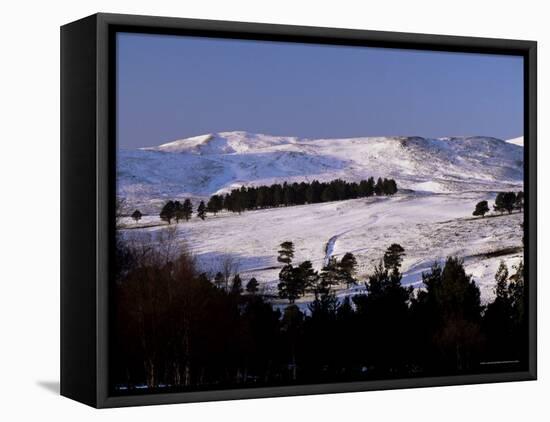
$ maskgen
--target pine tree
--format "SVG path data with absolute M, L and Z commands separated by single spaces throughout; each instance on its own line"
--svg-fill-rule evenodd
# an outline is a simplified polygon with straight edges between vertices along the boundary
M 508 268 L 502 260 L 495 275 L 496 286 L 495 289 L 495 297 L 493 301 L 487 305 L 482 321 L 483 326 L 483 330 L 487 340 L 487 358 L 493 360 L 516 358 L 518 357 L 510 354 L 513 349 L 514 311 L 511 296 L 511 288 L 513 283 L 509 281 L 509 273 Z
M 197 209 L 197 216 L 203 220 L 206 218 L 206 207 L 204 203 L 204 201 L 200 201 L 200 203 Z
M 294 303 L 296 299 L 304 295 L 307 287 L 316 284 L 318 279 L 318 274 L 313 269 L 310 261 L 304 261 L 299 266 L 295 267 L 288 263 L 282 268 L 279 274 L 279 279 L 280 281 L 278 285 L 279 297 L 286 299 L 292 304 Z
M 251 294 L 255 294 L 258 292 L 259 284 L 256 278 L 252 277 L 249 281 L 246 286 L 246 291 Z
M 307 260 L 302 262 L 299 266 L 295 268 L 295 272 L 294 277 L 298 286 L 299 291 L 300 295 L 304 294 L 306 289 L 313 285 L 315 285 L 319 277 L 318 273 L 313 269 L 311 261 Z
M 184 217 L 187 222 L 191 218 L 193 211 L 193 209 L 191 201 L 189 199 L 185 199 L 185 200 L 182 207 L 182 211 L 183 219 Z M 204 202 L 203 205 L 204 207 Z
M 340 321 L 346 324 L 350 321 L 353 316 L 354 312 L 354 310 L 351 304 L 350 296 L 346 296 L 338 308 L 337 312 L 337 316 Z
M 332 319 L 336 314 L 338 307 L 338 300 L 330 286 L 325 286 L 323 283 L 315 292 L 315 299 L 307 306 L 312 315 L 312 319 L 324 321 Z
M 499 192 L 496 197 L 495 200 L 495 202 L 493 206 L 493 209 L 498 212 L 503 213 L 505 209 L 504 206 L 504 194 L 503 192 Z
M 233 207 L 232 198 L 230 194 L 225 194 L 225 195 L 223 198 L 223 209 L 227 209 L 229 211 L 233 211 Z
M 293 204 L 294 198 L 294 194 L 293 190 L 291 186 L 285 182 L 283 184 L 283 202 L 285 206 L 288 206 Z
M 374 369 L 381 373 L 386 373 L 397 370 L 403 370 L 407 361 L 400 351 L 407 347 L 410 328 L 410 314 L 408 305 L 412 295 L 412 288 L 401 286 L 401 276 L 398 266 L 394 266 L 391 270 L 385 268 L 381 260 L 365 283 L 367 295 L 355 295 L 352 299 L 356 306 L 358 315 L 364 326 L 364 335 L 368 337 L 363 350 Z
M 357 261 L 354 255 L 348 252 L 342 258 L 338 265 L 338 267 L 340 274 L 339 279 L 346 283 L 348 289 L 353 285 L 357 284 L 355 277 L 357 265 Z
M 211 196 L 208 202 L 206 207 L 206 211 L 213 213 L 215 216 L 223 207 L 223 197 L 219 195 L 215 195 Z
M 504 194 L 504 207 L 506 211 L 510 214 L 515 209 L 516 205 L 516 194 L 513 192 L 508 192 Z
M 327 262 L 325 266 L 321 269 L 320 276 L 320 284 L 316 287 L 322 290 L 338 284 L 343 281 L 344 281 L 341 277 L 341 273 L 339 270 L 339 263 L 335 257 L 330 257 Z
M 431 338 L 433 343 L 432 356 L 427 358 L 426 364 L 437 364 L 440 369 L 456 371 L 470 370 L 479 360 L 479 353 L 482 343 L 480 290 L 471 276 L 466 273 L 462 260 L 455 257 L 448 257 L 443 268 L 436 266 L 431 272 L 423 273 L 423 281 L 426 286 L 426 293 L 421 296 L 422 305 L 417 307 L 420 313 L 424 312 L 430 317 L 422 322 L 428 327 L 427 338 Z
M 323 189 L 321 196 L 321 202 L 328 202 L 332 201 L 337 200 L 337 194 L 335 186 L 335 184 L 331 182 Z
M 294 258 L 294 246 L 292 242 L 290 241 L 285 241 L 280 244 L 280 249 L 278 253 L 277 261 L 288 265 L 289 264 L 291 263 L 293 258 Z
M 235 295 L 240 295 L 242 292 L 242 281 L 239 274 L 235 274 L 235 275 L 232 282 L 231 289 L 231 293 Z
M 494 210 L 501 213 L 501 214 L 505 212 L 511 213 L 516 205 L 516 194 L 513 192 L 499 192 L 496 197 L 494 206 Z
M 174 201 L 174 217 L 177 223 L 183 219 L 185 218 L 183 208 L 183 206 L 178 200 Z
M 377 180 L 376 184 L 374 187 L 374 193 L 377 195 L 382 195 L 384 192 L 384 187 L 382 178 L 379 177 Z
M 300 290 L 295 278 L 295 268 L 290 264 L 286 264 L 281 270 L 279 274 L 278 293 L 280 298 L 284 299 L 288 299 L 290 304 L 293 304 L 300 295 Z
M 508 281 L 509 273 L 508 268 L 505 263 L 502 259 L 495 275 L 495 279 L 496 283 L 495 291 L 496 297 L 500 298 L 506 301 L 508 300 Z
M 273 205 L 274 207 L 278 207 L 282 204 L 283 200 L 283 192 L 282 187 L 280 184 L 276 184 L 273 189 Z
M 394 243 L 389 246 L 384 254 L 383 260 L 385 268 L 388 270 L 391 270 L 395 268 L 400 268 L 403 258 L 405 254 L 404 249 L 401 245 Z
M 385 192 L 389 195 L 393 195 L 398 192 L 397 184 L 396 183 L 394 179 L 388 179 L 387 186 L 387 192 Z
M 525 281 L 524 280 L 524 265 L 522 260 L 517 266 L 514 266 L 515 272 L 510 276 L 509 295 L 511 301 L 512 313 L 512 339 L 517 358 L 523 361 L 527 361 L 528 349 L 528 317 L 526 311 Z
M 291 304 L 285 308 L 281 322 L 281 332 L 287 337 L 290 348 L 290 363 L 289 368 L 291 371 L 291 378 L 294 382 L 297 377 L 296 349 L 298 340 L 302 334 L 304 322 L 304 315 L 296 305 Z
M 488 202 L 485 200 L 477 203 L 475 209 L 472 214 L 474 216 L 480 216 L 480 214 L 483 218 L 484 216 L 487 212 L 489 212 Z
M 137 222 L 142 218 L 142 214 L 139 210 L 135 210 L 131 216 L 134 220 L 136 222 Z
M 524 265 L 522 260 L 518 265 L 514 266 L 515 271 L 509 278 L 509 297 L 511 301 L 514 312 L 514 316 L 517 324 L 520 325 L 525 322 L 525 306 L 524 271 Z
M 166 202 L 162 209 L 160 213 L 160 219 L 169 223 L 167 224 L 171 224 L 171 220 L 175 218 L 176 216 L 176 204 L 175 202 L 170 200 Z
M 375 193 L 375 182 L 373 177 L 369 177 L 369 179 L 367 179 L 367 187 L 366 185 L 367 192 L 367 196 L 373 196 Z

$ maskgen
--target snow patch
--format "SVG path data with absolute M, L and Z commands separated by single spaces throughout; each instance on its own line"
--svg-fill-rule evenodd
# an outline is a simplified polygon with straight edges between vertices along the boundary
M 523 147 L 524 145 L 524 137 L 522 136 L 517 138 L 511 139 L 506 141 L 507 143 Z

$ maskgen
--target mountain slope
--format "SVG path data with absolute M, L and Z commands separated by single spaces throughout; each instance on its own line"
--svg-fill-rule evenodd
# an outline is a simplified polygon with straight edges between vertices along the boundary
M 524 137 L 522 136 L 517 138 L 507 140 L 506 142 L 512 144 L 523 147 L 524 145 Z
M 492 137 L 460 137 L 435 139 L 416 137 L 372 137 L 337 139 L 305 139 L 238 132 L 222 132 L 179 140 L 155 147 L 119 151 L 117 169 L 119 194 L 132 203 L 140 204 L 185 196 L 205 197 L 243 185 L 259 185 L 287 181 L 346 179 L 357 180 L 369 177 L 391 177 L 397 180 L 399 188 L 435 192 L 456 192 L 474 190 L 498 190 L 522 186 L 523 177 L 523 148 Z

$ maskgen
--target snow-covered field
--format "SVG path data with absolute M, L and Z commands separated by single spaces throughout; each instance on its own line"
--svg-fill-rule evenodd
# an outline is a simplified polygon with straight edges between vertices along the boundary
M 473 218 L 471 214 L 477 201 L 488 200 L 491 206 L 497 191 L 523 189 L 523 147 L 493 138 L 363 138 L 328 140 L 308 140 L 233 132 L 187 139 L 144 150 L 120 151 L 118 165 L 119 195 L 126 199 L 129 212 L 137 207 L 146 214 L 139 223 L 124 218 L 122 232 L 126 238 L 147 236 L 153 241 L 167 226 L 158 219 L 159 205 L 167 199 L 193 198 L 194 202 L 241 185 L 259 185 L 285 181 L 346 179 L 357 180 L 371 176 L 396 178 L 400 192 L 392 197 L 380 197 L 252 211 L 236 214 L 224 212 L 203 221 L 195 217 L 176 226 L 176 236 L 196 257 L 198 264 L 205 272 L 216 273 L 228 258 L 235 263 L 245 284 L 251 277 L 256 277 L 266 292 L 275 294 L 281 265 L 276 261 L 278 245 L 287 239 L 295 244 L 295 262 L 310 260 L 319 270 L 330 254 L 339 257 L 348 251 L 357 255 L 360 285 L 348 291 L 337 291 L 340 296 L 363 290 L 363 282 L 390 243 L 400 243 L 407 253 L 403 263 L 404 284 L 420 286 L 422 272 L 428 270 L 435 260 L 443 260 L 450 255 L 463 256 L 468 272 L 472 274 L 481 288 L 483 301 L 493 296 L 494 274 L 501 259 L 514 266 L 522 257 L 522 213 Z
M 276 261 L 278 245 L 285 240 L 292 240 L 296 246 L 295 262 L 310 259 L 318 270 L 323 266 L 328 255 L 340 257 L 347 252 L 355 253 L 358 261 L 359 279 L 364 280 L 378 262 L 386 248 L 393 242 L 401 244 L 407 252 L 402 266 L 404 273 L 403 284 L 420 285 L 422 272 L 428 270 L 435 260 L 443 261 L 449 254 L 464 257 L 467 270 L 473 275 L 481 289 L 483 300 L 488 300 L 493 296 L 494 276 L 501 258 L 511 266 L 517 264 L 523 255 L 520 224 L 523 220 L 523 213 L 506 214 L 482 218 L 471 218 L 471 211 L 476 202 L 485 199 L 492 200 L 495 194 L 480 192 L 454 194 L 399 194 L 393 197 L 380 197 L 246 212 L 242 214 L 224 213 L 202 220 L 195 218 L 188 222 L 177 225 L 177 239 L 189 248 L 204 271 L 213 273 L 221 269 L 225 260 L 231 258 L 245 282 L 255 276 L 267 292 L 275 294 L 281 264 Z M 159 221 L 158 216 L 146 216 L 137 224 L 127 218 L 122 223 L 128 228 L 122 232 L 129 239 L 135 236 L 153 241 L 167 225 Z M 361 284 L 356 288 L 338 293 L 341 295 L 356 293 L 365 287 Z M 505 255 L 487 258 L 485 254 L 498 255 L 503 250 Z

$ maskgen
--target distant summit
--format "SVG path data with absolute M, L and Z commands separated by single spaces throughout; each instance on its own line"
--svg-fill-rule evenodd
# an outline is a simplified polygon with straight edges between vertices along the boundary
M 290 137 L 273 136 L 269 135 L 252 133 L 241 131 L 235 131 L 233 132 L 223 132 L 206 134 L 178 140 L 152 147 L 140 148 L 143 150 L 147 150 L 169 152 L 183 152 L 201 154 L 217 154 L 242 153 L 253 150 L 257 150 L 273 146 L 298 142 L 298 138 Z

